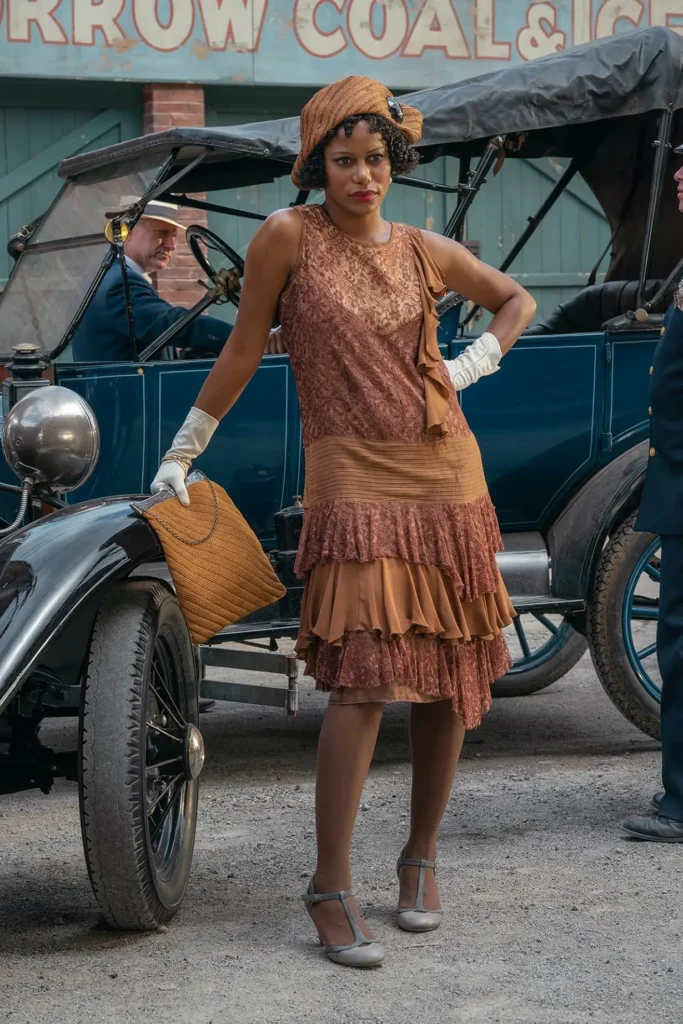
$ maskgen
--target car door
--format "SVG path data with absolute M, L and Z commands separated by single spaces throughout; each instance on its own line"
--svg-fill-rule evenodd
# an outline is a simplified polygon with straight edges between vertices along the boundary
M 97 467 L 85 485 L 68 497 L 69 503 L 116 494 L 146 493 L 161 459 L 193 403 L 212 366 L 213 360 L 161 360 L 147 363 L 79 364 L 62 363 L 57 366 L 57 382 L 78 392 L 91 405 L 100 426 L 101 450 Z M 207 450 L 194 465 L 226 489 L 267 549 L 275 542 L 274 514 L 298 494 L 302 472 L 299 412 L 291 370 L 286 356 L 267 356 L 229 414 L 222 422 Z

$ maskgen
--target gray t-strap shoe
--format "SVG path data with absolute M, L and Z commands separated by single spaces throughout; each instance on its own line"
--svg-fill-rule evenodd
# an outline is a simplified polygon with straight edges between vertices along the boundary
M 411 907 L 404 907 L 399 904 L 397 915 L 397 923 L 401 929 L 411 932 L 424 932 L 437 929 L 441 925 L 443 918 L 443 912 L 441 908 L 437 910 L 427 910 L 424 905 L 425 871 L 429 869 L 436 871 L 436 862 L 430 860 L 406 858 L 402 852 L 397 863 L 397 874 L 400 880 L 401 869 L 406 866 L 414 866 L 419 868 L 418 883 L 415 904 Z
M 354 941 L 346 945 L 325 945 L 320 939 L 323 951 L 331 961 L 340 965 L 359 968 L 372 968 L 380 965 L 385 957 L 385 951 L 382 945 L 373 939 L 366 938 L 362 933 L 348 901 L 351 895 L 350 889 L 333 893 L 319 894 L 314 892 L 312 879 L 306 892 L 301 899 L 309 906 L 319 902 L 337 900 L 341 902 L 354 935 Z

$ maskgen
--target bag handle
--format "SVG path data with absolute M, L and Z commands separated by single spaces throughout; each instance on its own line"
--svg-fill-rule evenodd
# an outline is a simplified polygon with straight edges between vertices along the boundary
M 167 523 L 158 516 L 152 515 L 150 511 L 145 511 L 145 518 L 157 523 L 164 528 L 176 539 L 182 543 L 191 546 L 199 546 L 210 540 L 214 533 L 218 524 L 219 510 L 219 498 L 212 481 L 205 477 L 214 499 L 214 512 L 212 524 L 207 534 L 202 538 L 195 540 L 185 538 L 180 535 Z

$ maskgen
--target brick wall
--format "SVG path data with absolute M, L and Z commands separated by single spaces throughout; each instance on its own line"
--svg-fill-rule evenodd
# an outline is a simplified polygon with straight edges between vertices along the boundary
M 144 87 L 143 100 L 143 124 L 145 134 L 177 127 L 201 126 L 205 124 L 204 87 L 193 85 L 183 86 L 164 84 L 149 84 Z M 180 235 L 176 252 L 168 268 L 156 277 L 156 284 L 161 296 L 175 305 L 192 306 L 206 291 L 196 283 L 203 275 Z M 178 220 L 185 225 L 192 223 L 207 224 L 206 213 L 198 210 L 185 210 L 181 208 L 178 212 Z

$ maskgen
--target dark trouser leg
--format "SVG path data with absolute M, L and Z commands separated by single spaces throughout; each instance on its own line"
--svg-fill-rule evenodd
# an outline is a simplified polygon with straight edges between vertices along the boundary
M 662 775 L 665 792 L 659 811 L 661 816 L 683 821 L 683 536 L 662 536 L 659 616 L 657 634 L 658 660 L 662 681 L 661 727 L 662 737 Z

